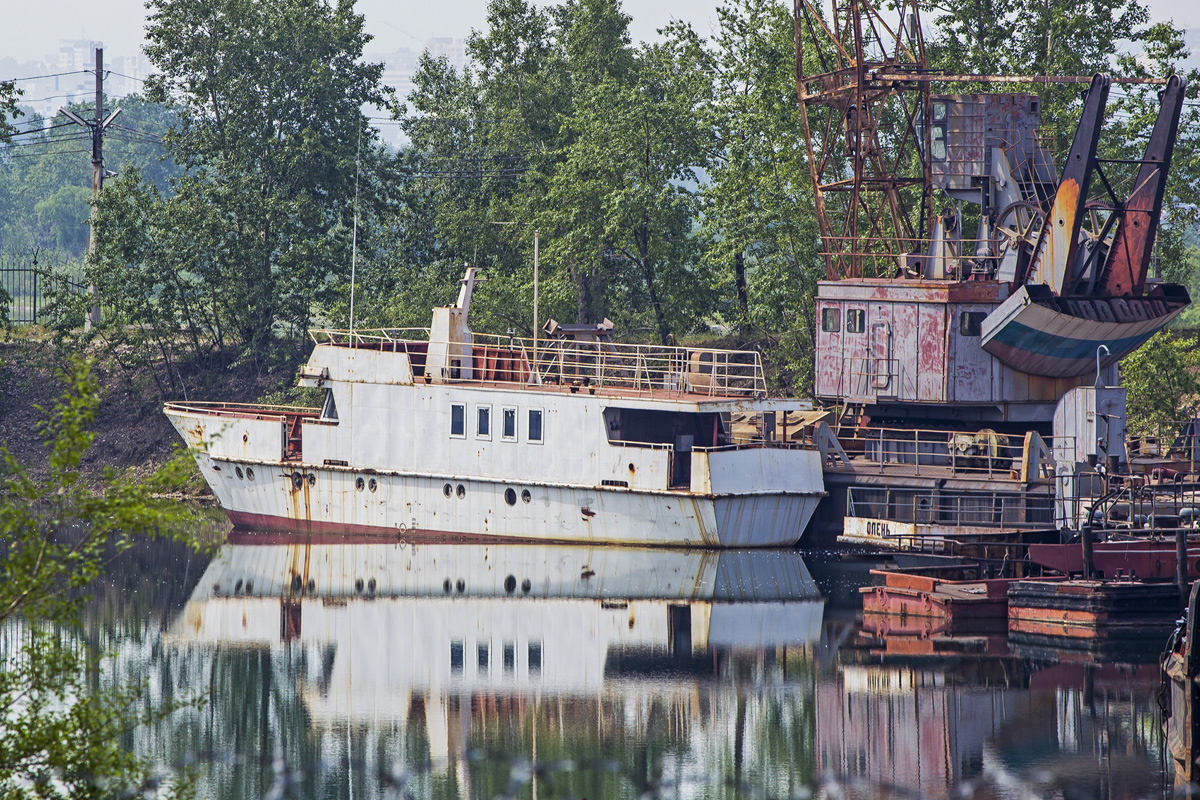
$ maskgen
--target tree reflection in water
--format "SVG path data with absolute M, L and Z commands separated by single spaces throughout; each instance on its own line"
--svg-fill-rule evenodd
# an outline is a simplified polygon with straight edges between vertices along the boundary
M 128 602 L 123 622 L 104 626 L 122 672 L 147 679 L 159 700 L 207 692 L 204 707 L 182 710 L 131 737 L 130 746 L 151 754 L 167 769 L 197 768 L 199 796 L 218 798 L 766 797 L 845 796 L 1075 796 L 1125 798 L 1155 796 L 1163 787 L 1154 690 L 1145 667 L 1058 666 L 1043 652 L 1026 658 L 1000 636 L 941 643 L 949 651 L 897 656 L 840 609 L 828 609 L 801 555 L 793 552 L 727 553 L 572 547 L 295 543 L 242 535 L 187 580 L 187 602 L 154 622 L 143 601 Z

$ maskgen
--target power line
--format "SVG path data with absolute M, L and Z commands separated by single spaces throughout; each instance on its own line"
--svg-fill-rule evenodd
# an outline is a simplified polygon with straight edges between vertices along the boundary
M 160 147 L 164 145 L 161 141 L 147 138 L 132 136 L 120 133 L 110 133 L 114 140 L 124 143 L 135 144 L 146 144 Z
M 61 123 L 49 126 L 37 128 L 32 128 L 14 133 L 12 137 L 41 133 L 59 128 L 68 127 L 74 125 L 74 123 L 69 122 L 67 123 Z
M 138 129 L 137 129 L 114 123 L 110 127 L 131 133 L 142 135 L 162 142 L 163 137 L 161 135 Z
M 114 75 L 138 82 L 144 83 L 147 81 L 144 79 L 135 77 L 109 70 L 107 73 L 108 74 Z
M 27 100 L 22 98 L 18 100 L 18 105 L 27 105 L 54 99 L 59 99 L 75 97 L 81 95 L 88 94 L 86 90 L 80 89 L 79 91 L 75 92 L 49 96 L 40 98 Z
M 4 147 L 12 149 L 54 145 L 62 142 L 87 139 L 87 135 L 72 134 L 74 135 L 62 135 L 51 137 L 38 141 L 28 141 L 9 144 Z
M 91 150 L 87 148 L 79 149 L 65 151 L 55 151 L 43 153 L 9 154 L 4 152 L 0 157 L 6 159 L 29 158 L 49 158 L 80 153 L 87 153 Z
M 26 77 L 19 78 L 3 79 L 3 82 L 22 82 L 77 74 L 92 74 L 91 70 L 76 70 L 76 71 L 56 73 L 52 74 Z

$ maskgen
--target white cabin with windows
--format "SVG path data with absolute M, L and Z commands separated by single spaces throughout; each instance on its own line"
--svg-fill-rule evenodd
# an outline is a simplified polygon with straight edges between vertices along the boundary
M 480 336 L 466 327 L 474 270 L 470 270 L 456 305 L 435 310 L 432 330 L 315 331 L 315 349 L 301 372 L 301 384 L 326 391 L 321 410 L 195 403 L 169 403 L 165 411 L 194 452 L 203 473 L 235 526 L 293 531 L 374 533 L 407 539 L 553 541 L 734 547 L 791 545 L 799 539 L 824 491 L 820 453 L 798 433 L 813 418 L 808 401 L 768 399 L 757 353 L 612 343 L 606 336 L 577 336 L 557 325 L 551 339 Z

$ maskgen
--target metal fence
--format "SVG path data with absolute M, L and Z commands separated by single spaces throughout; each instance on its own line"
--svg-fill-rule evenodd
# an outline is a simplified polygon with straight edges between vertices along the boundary
M 12 325 L 52 324 L 60 320 L 64 304 L 73 294 L 85 291 L 85 286 L 68 275 L 68 270 L 79 263 L 57 254 L 49 255 L 37 252 L 27 253 L 0 253 L 0 322 L 6 321 Z

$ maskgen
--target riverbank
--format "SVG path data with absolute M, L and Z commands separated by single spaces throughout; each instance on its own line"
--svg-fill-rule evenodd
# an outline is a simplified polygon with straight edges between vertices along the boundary
M 165 399 L 147 373 L 121 364 L 119 358 L 96 349 L 88 353 L 93 359 L 92 371 L 100 387 L 100 400 L 95 421 L 90 427 L 95 438 L 82 464 L 84 474 L 99 476 L 106 468 L 127 471 L 133 479 L 146 480 L 164 497 L 183 499 L 211 498 L 211 493 L 161 408 Z M 37 476 L 47 470 L 49 453 L 40 432 L 41 425 L 65 386 L 59 376 L 72 352 L 35 331 L 25 330 L 0 342 L 0 441 L 17 460 Z M 255 375 L 244 369 L 231 369 L 205 375 L 203 396 L 189 398 L 251 403 L 292 382 L 292 373 Z

